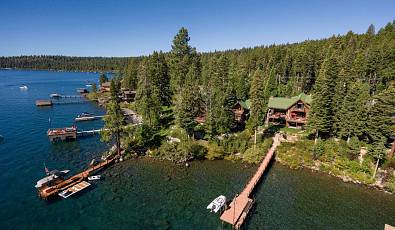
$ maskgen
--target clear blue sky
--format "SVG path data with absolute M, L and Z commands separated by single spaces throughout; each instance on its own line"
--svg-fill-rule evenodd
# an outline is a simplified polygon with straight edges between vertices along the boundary
M 323 38 L 336 34 L 343 34 L 350 30 L 359 33 L 364 33 L 371 23 L 378 28 L 395 19 L 395 0 L 321 0 L 293 1 L 275 0 L 271 1 L 259 0 L 198 0 L 194 1 L 180 0 L 152 0 L 128 1 L 118 0 L 114 1 L 98 0 L 0 0 L 0 56 L 43 54 L 53 55 L 94 56 L 135 56 L 148 54 L 155 50 L 169 51 L 173 37 L 181 26 L 188 28 L 191 38 L 191 44 L 201 51 L 211 51 L 281 43 L 289 43 L 312 39 Z

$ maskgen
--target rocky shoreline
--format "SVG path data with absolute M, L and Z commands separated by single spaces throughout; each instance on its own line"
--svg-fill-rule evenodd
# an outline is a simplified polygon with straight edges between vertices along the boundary
M 395 194 L 392 190 L 391 192 L 387 187 L 385 187 L 382 181 L 382 177 L 381 177 L 377 180 L 376 180 L 374 184 L 370 184 L 364 183 L 358 180 L 356 180 L 347 175 L 337 175 L 335 174 L 331 171 L 327 172 L 320 170 L 319 165 L 322 162 L 316 162 L 319 163 L 314 166 L 305 165 L 300 163 L 299 167 L 293 167 L 287 163 L 288 162 L 282 160 L 278 157 L 276 155 L 275 160 L 275 161 L 281 164 L 290 168 L 291 169 L 307 169 L 311 171 L 312 172 L 325 174 L 338 178 L 344 182 L 347 183 L 351 183 L 380 191 L 384 192 L 385 193 L 394 195 Z M 381 173 L 385 170 L 380 170 L 377 172 Z

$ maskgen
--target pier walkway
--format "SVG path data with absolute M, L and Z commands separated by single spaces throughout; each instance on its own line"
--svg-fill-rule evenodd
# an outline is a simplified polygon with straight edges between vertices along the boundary
M 229 206 L 229 208 L 224 211 L 220 218 L 221 220 L 226 222 L 232 225 L 235 229 L 239 229 L 242 225 L 247 217 L 248 213 L 252 206 L 254 201 L 249 197 L 265 171 L 268 165 L 274 154 L 276 148 L 280 142 L 279 137 L 281 136 L 277 133 L 273 139 L 273 143 L 254 175 L 249 181 L 246 185 L 241 193 L 235 197 Z
M 87 136 L 99 134 L 104 130 L 109 130 L 107 129 L 95 129 L 93 130 L 77 131 L 77 136 Z

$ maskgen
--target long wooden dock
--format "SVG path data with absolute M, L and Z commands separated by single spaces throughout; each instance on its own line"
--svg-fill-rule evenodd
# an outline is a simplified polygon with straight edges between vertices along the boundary
M 99 134 L 104 130 L 108 130 L 106 129 L 96 129 L 92 130 L 78 131 L 77 132 L 77 136 L 89 136 Z
M 236 229 L 240 229 L 247 217 L 248 213 L 251 208 L 253 204 L 254 200 L 249 197 L 262 176 L 271 160 L 274 154 L 276 148 L 280 142 L 279 139 L 279 134 L 276 134 L 273 139 L 273 143 L 271 147 L 255 173 L 246 185 L 241 193 L 235 197 L 229 206 L 222 214 L 220 218 L 221 220 L 226 222 L 232 225 Z
M 102 169 L 110 164 L 115 161 L 116 157 L 113 157 L 113 158 L 103 161 L 96 165 L 90 167 L 86 170 L 73 176 L 66 180 L 56 185 L 44 188 L 39 190 L 39 196 L 44 199 L 48 199 L 56 195 L 60 192 L 77 184 L 84 180 L 93 173 Z

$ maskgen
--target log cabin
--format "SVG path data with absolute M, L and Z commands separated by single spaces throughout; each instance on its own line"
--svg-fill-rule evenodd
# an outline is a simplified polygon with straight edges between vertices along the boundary
M 270 97 L 268 104 L 268 110 L 266 118 L 266 124 L 270 123 L 274 125 L 287 126 L 285 127 L 303 128 L 307 123 L 308 119 L 308 115 L 311 105 L 312 100 L 311 96 L 301 93 L 300 95 L 289 98 L 283 97 Z
M 233 111 L 235 121 L 239 123 L 243 123 L 248 119 L 250 108 L 250 102 L 249 100 L 245 101 L 246 102 L 240 101 L 236 102 L 232 108 L 232 113 Z

